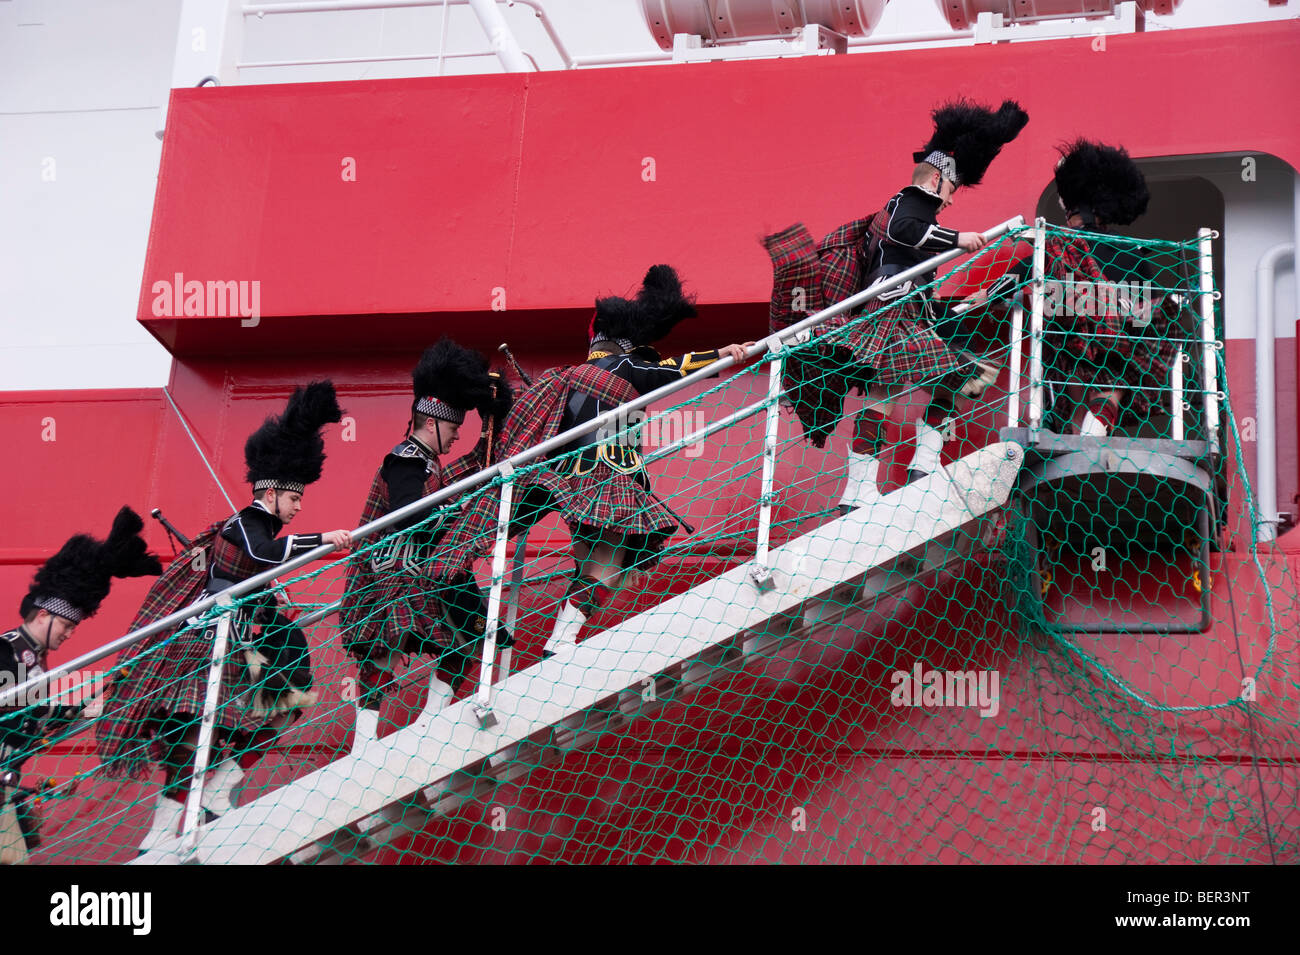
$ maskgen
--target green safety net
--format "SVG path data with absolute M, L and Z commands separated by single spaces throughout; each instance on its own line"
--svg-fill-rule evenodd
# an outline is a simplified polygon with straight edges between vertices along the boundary
M 232 621 L 210 768 L 246 762 L 233 804 L 140 860 L 220 862 L 1257 862 L 1295 859 L 1297 806 L 1293 576 L 1285 553 L 1254 543 L 1261 519 L 1250 489 L 1224 362 L 1216 302 L 1214 344 L 1203 348 L 1200 246 L 1044 228 L 1042 285 L 1035 284 L 1032 230 L 1014 230 L 933 283 L 882 306 L 878 301 L 784 344 L 776 389 L 766 359 L 679 391 L 609 440 L 640 442 L 648 486 L 677 527 L 660 552 L 629 559 L 620 585 L 554 659 L 541 659 L 575 573 L 575 536 L 556 513 L 544 514 L 492 561 L 500 494 L 547 470 L 577 483 L 582 449 L 526 464 L 434 510 L 416 527 L 363 541 L 352 554 L 285 573 L 274 591 L 244 596 L 140 645 L 108 677 L 108 711 L 61 722 L 35 706 L 6 717 L 42 719 L 42 735 L 6 754 L 22 771 L 22 789 L 7 789 L 7 839 L 25 822 L 32 863 L 130 862 L 158 814 L 164 749 L 198 730 L 198 716 L 153 726 L 106 768 L 94 740 L 141 691 L 135 682 L 155 654 L 192 660 L 171 679 L 206 681 L 220 617 Z M 915 421 L 954 376 L 908 381 L 875 391 L 853 344 L 912 302 L 930 309 L 893 348 L 923 350 L 936 333 L 972 376 L 976 356 L 1001 374 L 977 399 L 959 398 L 942 424 L 944 472 L 907 484 Z M 340 648 L 348 629 L 392 620 L 402 605 L 445 635 L 467 660 L 453 703 L 426 711 L 430 678 L 460 666 L 454 653 L 397 655 L 381 679 L 379 739 L 353 750 L 358 664 Z M 888 403 L 875 499 L 842 516 L 838 507 L 854 420 L 869 399 Z M 427 575 L 456 526 L 482 499 L 492 515 L 474 571 L 484 598 Z M 513 644 L 484 686 L 480 629 L 496 569 Z M 802 416 L 811 404 L 834 409 L 821 446 L 808 440 Z M 514 499 L 515 532 L 536 517 L 544 496 L 522 490 Z M 1011 276 L 974 308 L 959 308 L 967 292 L 1005 272 Z M 289 695 L 284 673 L 308 689 L 296 640 L 310 649 L 310 698 Z M 1076 434 L 1091 410 L 1110 427 L 1106 439 Z M 769 488 L 763 483 L 768 412 L 776 415 Z M 603 553 L 579 533 L 579 558 Z M 64 695 L 104 690 L 86 679 Z M 992 474 L 1011 474 L 1000 498 Z

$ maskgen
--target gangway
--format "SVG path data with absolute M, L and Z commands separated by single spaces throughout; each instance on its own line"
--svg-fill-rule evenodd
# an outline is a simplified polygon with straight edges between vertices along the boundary
M 829 605 L 845 613 L 966 556 L 977 542 L 980 519 L 1007 503 L 1025 456 L 1015 443 L 997 443 L 962 458 L 940 471 L 771 550 L 768 584 L 756 586 L 753 561 L 734 568 L 584 641 L 573 650 L 496 683 L 492 704 L 495 722 L 485 728 L 469 698 L 377 741 L 357 755 L 345 757 L 200 827 L 192 847 L 183 838 L 139 858 L 136 863 L 264 864 L 354 860 L 379 848 L 421 816 L 431 816 L 591 742 L 600 734 L 682 698 L 794 640 L 814 640 L 835 625 L 838 614 L 824 612 Z
M 1173 427 L 1169 438 L 1123 437 L 1092 438 L 1052 433 L 1044 427 L 1042 248 L 1046 226 L 1040 219 L 1032 232 L 1036 249 L 1033 316 L 1012 308 L 1009 401 L 1000 440 L 855 510 L 773 546 L 774 475 L 784 356 L 822 321 L 865 303 L 882 289 L 860 293 L 771 337 L 749 352 L 769 363 L 767 399 L 731 412 L 646 459 L 666 456 L 752 416 L 766 415 L 756 547 L 752 558 L 520 672 L 510 672 L 509 650 L 498 654 L 492 638 L 503 615 L 512 631 L 522 573 L 518 546 L 509 610 L 502 614 L 514 473 L 564 446 L 583 429 L 569 431 L 358 530 L 356 537 L 373 536 L 409 513 L 441 504 L 491 479 L 498 479 L 500 505 L 478 692 L 202 825 L 199 820 L 202 783 L 192 786 L 181 836 L 135 860 L 137 864 L 307 864 L 363 860 L 424 824 L 566 758 L 711 686 L 723 692 L 737 677 L 769 679 L 784 666 L 800 666 L 849 638 L 858 642 L 983 554 L 990 533 L 1001 535 L 1004 515 L 1022 514 L 1042 536 L 1082 532 L 1097 515 L 1127 513 L 1154 527 L 1158 516 L 1197 535 L 1201 567 L 1207 576 L 1218 454 L 1218 347 L 1214 326 L 1207 232 L 1201 236 L 1200 330 L 1185 342 L 1200 360 L 1201 380 L 1184 390 L 1181 360 L 1171 383 Z M 194 777 L 202 781 L 211 747 L 220 672 L 232 615 L 219 605 L 273 584 L 273 576 L 321 555 L 313 553 L 176 613 L 48 673 L 48 680 L 200 614 L 216 634 Z M 582 428 L 622 427 L 612 417 L 628 414 L 708 376 L 709 368 L 587 423 Z M 1203 587 L 1200 620 L 1137 621 L 1111 630 L 1168 632 L 1201 627 L 1208 598 Z M 1203 398 L 1199 423 L 1185 427 L 1183 391 Z M 899 284 L 956 256 L 947 253 L 893 278 Z M 1013 219 L 984 234 L 992 239 L 1022 224 Z M 1020 419 L 1022 379 L 1029 395 L 1027 420 Z M 1021 376 L 1022 344 L 1029 342 L 1029 374 Z M 1077 622 L 1058 617 L 1047 625 L 1066 631 Z M 1170 488 L 1182 503 L 1171 507 Z
M 807 343 L 818 324 L 864 305 L 889 288 L 918 278 L 962 254 L 954 248 L 774 334 L 749 350 L 768 364 L 766 399 L 731 412 L 650 457 L 669 455 L 754 415 L 766 416 L 755 557 L 520 673 L 510 673 L 508 651 L 498 654 L 495 641 L 506 575 L 505 559 L 514 475 L 588 431 L 625 427 L 624 417 L 735 364 L 729 357 L 357 529 L 354 538 L 373 537 L 407 516 L 443 504 L 493 479 L 499 480 L 499 514 L 478 689 L 474 695 L 207 823 L 200 824 L 200 804 L 214 736 L 216 710 L 235 603 L 329 551 L 325 546 L 246 580 L 0 694 L 0 706 L 41 682 L 105 658 L 157 633 L 179 626 L 208 626 L 214 634 L 207 693 L 181 837 L 135 860 L 143 864 L 194 862 L 209 864 L 328 861 L 371 851 L 411 824 L 412 813 L 433 815 L 590 742 L 600 731 L 641 717 L 793 644 L 827 639 L 838 621 L 851 614 L 878 609 L 975 551 L 985 516 L 1007 504 L 1026 455 L 1016 441 L 1002 441 L 967 455 L 938 472 L 777 546 L 772 546 L 775 468 L 784 360 L 789 348 Z M 1024 226 L 1019 216 L 983 233 L 989 242 Z

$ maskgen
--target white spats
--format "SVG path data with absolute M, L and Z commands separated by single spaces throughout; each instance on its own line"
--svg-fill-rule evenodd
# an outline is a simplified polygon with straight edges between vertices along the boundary
M 437 713 L 451 703 L 455 697 L 451 686 L 441 680 L 436 674 L 430 677 L 429 690 L 424 712 L 428 714 Z
M 350 753 L 354 756 L 358 755 L 366 746 L 378 739 L 378 728 L 380 714 L 378 710 L 357 707 L 355 712 L 354 731 L 354 738 Z
M 218 817 L 234 808 L 234 791 L 244 779 L 244 772 L 235 760 L 229 759 L 218 764 L 212 771 L 205 786 L 201 802 L 202 807 Z
M 854 452 L 850 450 L 847 457 L 847 475 L 845 488 L 838 505 L 845 513 L 854 508 L 867 505 L 880 497 L 878 486 L 879 460 L 873 456 Z
M 1106 437 L 1108 432 L 1105 424 L 1090 411 L 1086 411 L 1079 427 L 1079 434 L 1083 436 Z
M 579 634 L 588 617 L 572 603 L 567 600 L 557 615 L 552 635 L 543 649 L 546 654 L 555 654 L 564 649 L 575 646 Z
M 922 421 L 918 420 L 916 428 L 915 450 L 908 470 L 927 475 L 940 469 L 943 440 L 941 432 Z
M 412 724 L 421 734 L 429 732 L 435 717 L 443 710 L 455 703 L 455 695 L 451 686 L 439 678 L 435 670 L 430 677 L 428 692 L 425 704 L 421 711 Z M 396 737 L 386 737 L 380 747 L 391 747 Z M 358 750 L 355 743 L 352 755 L 358 755 Z
M 184 804 L 163 794 L 159 793 L 156 801 L 154 815 L 150 828 L 140 843 L 139 849 L 141 853 L 152 851 L 174 841 L 184 814 Z

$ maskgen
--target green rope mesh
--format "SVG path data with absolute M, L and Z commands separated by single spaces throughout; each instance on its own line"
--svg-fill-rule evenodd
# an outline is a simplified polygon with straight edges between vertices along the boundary
M 727 374 L 661 403 L 639 432 L 654 493 L 691 526 L 630 571 L 626 585 L 585 624 L 580 648 L 538 666 L 575 566 L 568 531 L 554 514 L 540 521 L 517 551 L 519 586 L 507 561 L 500 616 L 517 603 L 511 666 L 478 711 L 479 667 L 472 666 L 456 705 L 421 717 L 431 658 L 410 657 L 386 685 L 380 740 L 352 759 L 356 664 L 341 651 L 338 609 L 349 567 L 404 544 L 429 544 L 481 495 L 500 494 L 500 476 L 403 532 L 364 542 L 353 554 L 282 576 L 278 589 L 302 612 L 317 699 L 248 772 L 236 803 L 272 807 L 266 814 L 235 811 L 198 827 L 200 861 L 748 861 L 1253 862 L 1294 858 L 1295 768 L 1294 583 L 1284 556 L 1254 543 L 1261 518 L 1250 490 L 1220 346 L 1209 349 L 1215 384 L 1205 382 L 1198 245 L 1046 230 L 1040 365 L 1032 364 L 1034 277 L 1028 263 L 984 305 L 962 312 L 945 291 L 997 274 L 1032 251 L 1032 230 L 1010 234 L 903 301 L 931 300 L 933 323 L 914 326 L 918 341 L 936 331 L 955 352 L 1001 366 L 1002 379 L 946 422 L 945 465 L 1001 440 L 1021 446 L 1024 462 L 1004 505 L 974 511 L 956 528 L 845 580 L 833 569 L 939 508 L 935 493 L 903 490 L 915 423 L 936 380 L 895 386 L 879 478 L 882 502 L 839 517 L 847 445 L 864 398 L 852 394 L 824 450 L 807 443 L 789 392 L 770 397 L 766 362 Z M 52 728 L 24 769 L 24 786 L 54 780 L 23 803 L 44 817 L 34 862 L 129 861 L 151 821 L 162 774 L 120 778 L 98 765 L 90 720 Z M 783 350 L 784 371 L 804 375 L 801 394 L 837 401 L 845 379 L 862 379 L 850 346 L 900 305 L 896 300 L 837 320 Z M 756 563 L 766 414 L 775 399 L 780 416 L 770 514 L 772 589 L 743 572 Z M 214 608 L 147 651 L 155 654 L 196 633 L 211 633 L 225 608 Z M 828 568 L 804 593 L 786 599 L 781 567 Z M 353 592 L 353 619 L 382 619 L 393 610 L 372 592 Z M 568 467 L 577 451 L 520 467 L 509 480 Z M 1091 410 L 1110 425 L 1105 443 L 1072 433 Z M 1008 420 L 1008 363 L 1019 354 L 1018 420 Z M 691 435 L 751 404 L 756 412 L 696 441 Z M 234 632 L 229 665 L 244 672 L 242 634 Z M 1210 388 L 1223 426 L 1213 434 L 1206 416 Z M 258 593 L 233 602 L 251 611 L 268 600 Z M 492 561 L 476 565 L 486 593 Z

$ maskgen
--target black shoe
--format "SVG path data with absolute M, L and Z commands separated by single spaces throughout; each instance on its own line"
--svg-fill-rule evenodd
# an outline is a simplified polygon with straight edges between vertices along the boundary
M 930 476 L 930 473 L 908 468 L 907 475 L 907 479 L 906 483 L 910 484 Z
M 541 659 L 546 660 L 552 658 L 556 655 L 555 652 L 544 649 L 541 654 Z
M 858 508 L 854 506 L 841 504 L 836 506 L 836 509 L 839 513 L 840 518 L 841 517 L 847 516 Z

